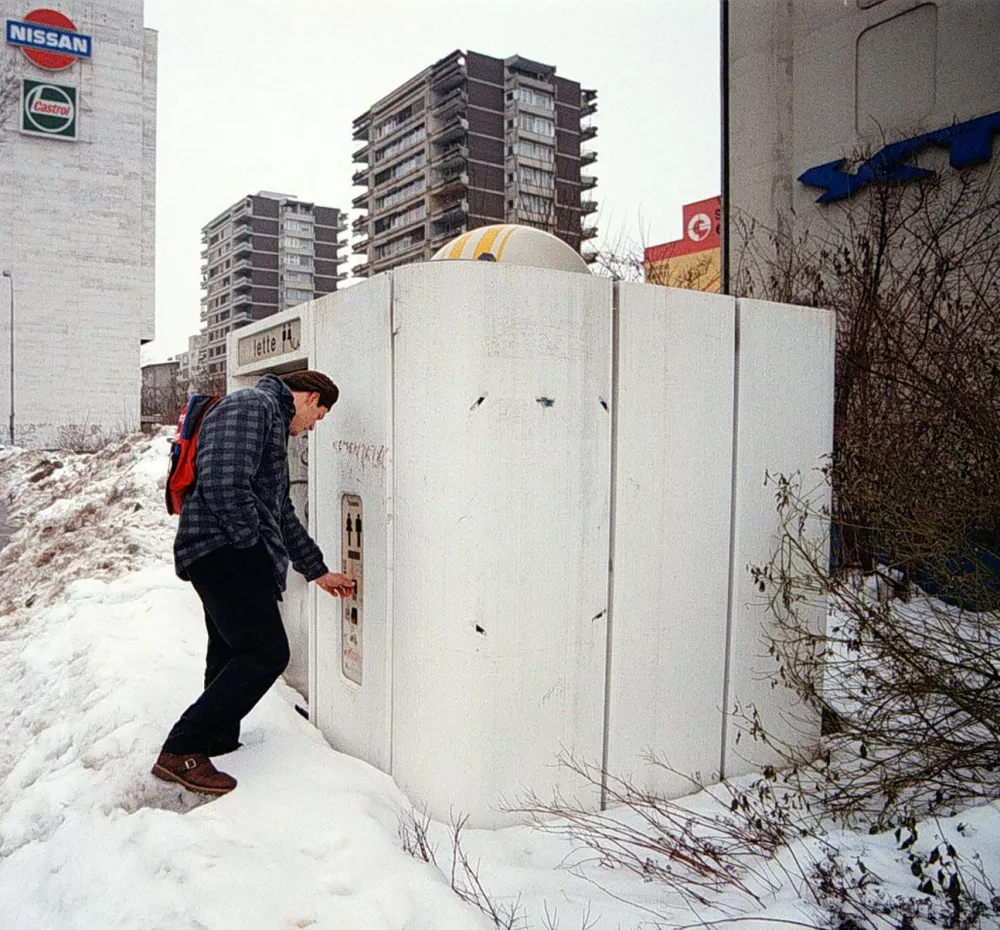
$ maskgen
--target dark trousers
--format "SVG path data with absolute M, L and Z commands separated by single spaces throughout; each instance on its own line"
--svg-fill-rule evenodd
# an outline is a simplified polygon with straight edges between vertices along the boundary
M 271 561 L 263 544 L 259 543 L 252 548 L 240 550 L 227 546 L 215 550 L 187 568 L 188 575 L 204 606 L 208 640 L 204 693 L 183 714 L 171 730 L 163 747 L 165 752 L 183 754 L 212 754 L 217 749 L 234 746 L 239 736 L 240 723 L 281 674 L 289 660 L 289 646 L 277 605 L 278 595 Z

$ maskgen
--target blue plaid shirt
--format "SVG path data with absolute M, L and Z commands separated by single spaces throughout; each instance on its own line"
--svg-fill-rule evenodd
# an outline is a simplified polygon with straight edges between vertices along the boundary
M 322 553 L 300 523 L 289 497 L 287 442 L 295 405 L 290 389 L 275 375 L 265 375 L 254 388 L 236 391 L 222 398 L 202 421 L 196 456 L 196 482 L 185 498 L 174 546 L 176 574 L 185 579 L 187 566 L 227 543 L 244 550 L 262 540 L 273 562 L 278 592 L 284 590 L 289 561 L 309 581 L 327 572 Z

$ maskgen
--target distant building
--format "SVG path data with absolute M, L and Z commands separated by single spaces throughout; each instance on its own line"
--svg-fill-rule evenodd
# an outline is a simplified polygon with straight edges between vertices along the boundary
M 352 270 L 365 277 L 402 264 L 429 259 L 438 248 L 464 231 L 499 223 L 528 224 L 554 233 L 580 253 L 582 244 L 597 235 L 596 225 L 586 219 L 598 209 L 591 193 L 598 179 L 581 171 L 596 161 L 596 152 L 582 147 L 598 133 L 589 118 L 597 110 L 596 91 L 583 89 L 578 82 L 556 75 L 556 68 L 517 56 L 501 60 L 473 52 L 455 51 L 410 79 L 354 120 L 353 139 L 364 143 L 354 154 L 354 161 L 363 165 L 352 179 L 367 190 L 353 200 L 353 206 L 366 212 L 355 220 L 353 251 L 366 259 Z
M 94 446 L 140 424 L 140 345 L 154 338 L 154 280 L 157 32 L 144 28 L 143 0 L 54 1 L 53 6 L 0 0 L 0 21 L 6 27 L 0 49 L 0 272 L 0 442 L 9 442 L 12 382 L 14 442 L 29 447 Z M 13 334 L 13 361 L 7 351 Z
M 187 399 L 186 391 L 182 390 L 178 377 L 179 365 L 177 360 L 144 365 L 141 369 L 141 426 L 146 427 L 171 423 L 176 420 L 181 408 Z
M 693 289 L 717 293 L 720 289 L 720 255 L 721 197 L 714 197 L 683 206 L 683 236 L 677 240 L 648 248 L 644 251 L 644 267 L 646 283 Z
M 234 329 L 334 291 L 344 276 L 338 267 L 347 260 L 338 254 L 344 244 L 337 236 L 347 230 L 346 215 L 334 207 L 326 207 L 299 200 L 291 195 L 263 191 L 244 197 L 215 217 L 202 228 L 202 337 L 198 346 L 197 377 L 221 384 L 226 374 L 226 337 Z
M 200 333 L 189 337 L 188 344 L 188 350 L 177 355 L 172 361 L 176 361 L 178 365 L 177 379 L 180 386 L 185 393 L 192 393 L 191 384 L 197 379 L 201 345 L 204 337 Z

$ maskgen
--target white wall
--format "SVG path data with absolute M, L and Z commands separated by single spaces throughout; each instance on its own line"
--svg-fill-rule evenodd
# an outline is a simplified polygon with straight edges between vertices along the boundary
M 659 287 L 618 284 L 618 381 L 612 630 L 609 700 L 608 770 L 670 797 L 691 793 L 689 777 L 710 780 L 717 776 L 721 761 L 731 506 L 735 311 L 734 298 Z M 644 755 L 654 753 L 677 772 L 650 765 Z
M 25 445 L 48 446 L 58 444 L 67 431 L 115 433 L 138 427 L 140 391 L 139 342 L 153 337 L 153 238 L 154 222 L 156 33 L 143 29 L 143 0 L 67 0 L 56 5 L 93 39 L 93 58 L 60 73 L 35 69 L 14 46 L 0 45 L 0 69 L 12 62 L 18 76 L 78 86 L 80 140 L 71 142 L 22 135 L 18 130 L 18 101 L 0 129 L 0 267 L 13 271 L 15 286 L 15 393 L 16 439 Z M 0 434 L 4 439 L 9 415 L 9 363 L 0 363 Z M 0 340 L 9 345 L 7 278 L 0 283 Z M 0 21 L 20 18 L 32 7 L 0 0 Z M 54 380 L 70 391 L 50 389 Z
M 510 821 L 494 809 L 502 798 L 515 802 L 525 787 L 547 796 L 554 785 L 572 794 L 577 784 L 554 763 L 561 748 L 589 761 L 601 759 L 608 572 L 610 416 L 601 404 L 610 398 L 610 280 L 509 265 L 441 261 L 394 271 L 394 504 L 395 560 L 394 585 L 393 776 L 438 819 L 452 811 L 475 811 L 480 826 Z
M 771 686 L 777 675 L 777 663 L 768 655 L 766 629 L 770 622 L 766 601 L 754 584 L 749 567 L 766 563 L 777 549 L 780 526 L 773 482 L 765 485 L 765 476 L 800 474 L 803 489 L 818 508 L 829 504 L 829 492 L 820 472 L 832 447 L 835 315 L 823 310 L 740 299 L 737 304 L 739 353 L 737 380 L 732 587 L 726 709 L 757 707 L 766 730 L 777 739 L 806 747 L 819 741 L 819 720 L 805 710 L 787 689 Z M 727 721 L 723 768 L 725 777 L 733 777 L 779 760 L 772 749 L 750 740 L 735 719 Z M 812 605 L 813 624 L 821 630 L 825 621 L 825 603 Z M 809 532 L 821 534 L 823 528 L 813 525 Z
M 340 387 L 340 399 L 329 416 L 315 429 L 311 478 L 315 493 L 315 534 L 332 570 L 344 571 L 341 529 L 341 498 L 344 493 L 361 495 L 364 509 L 364 589 L 362 685 L 349 681 L 342 672 L 342 611 L 345 604 L 321 593 L 317 595 L 313 649 L 315 667 L 312 718 L 334 748 L 356 756 L 387 772 L 391 770 L 390 696 L 395 624 L 392 609 L 395 587 L 392 562 L 391 395 L 393 380 L 391 360 L 391 276 L 383 275 L 315 301 L 316 349 L 313 366 L 329 375 Z

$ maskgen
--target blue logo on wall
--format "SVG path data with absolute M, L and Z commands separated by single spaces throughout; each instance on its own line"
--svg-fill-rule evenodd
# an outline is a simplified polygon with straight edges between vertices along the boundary
M 989 115 L 888 145 L 864 162 L 853 175 L 842 169 L 847 159 L 840 159 L 810 168 L 801 174 L 798 180 L 808 185 L 820 188 L 826 192 L 815 202 L 824 203 L 850 196 L 872 182 L 901 183 L 934 175 L 933 171 L 903 163 L 919 150 L 929 145 L 948 148 L 950 165 L 954 168 L 964 168 L 990 160 L 993 134 L 1000 132 L 1000 111 Z

